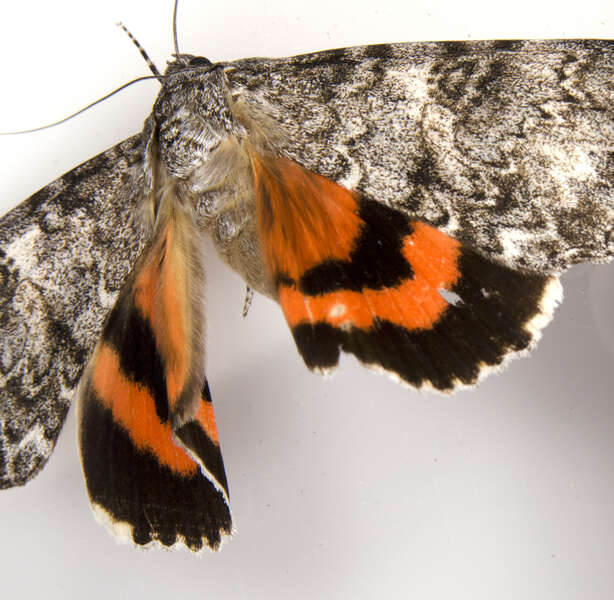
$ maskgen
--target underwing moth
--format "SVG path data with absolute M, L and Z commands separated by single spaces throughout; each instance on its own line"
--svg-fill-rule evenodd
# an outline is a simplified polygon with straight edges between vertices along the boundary
M 160 92 L 141 131 L 46 186 L 0 220 L 0 486 L 23 485 L 41 470 L 51 453 L 73 397 L 77 402 L 80 453 L 88 492 L 97 517 L 138 545 L 184 546 L 193 551 L 217 547 L 232 528 L 226 480 L 205 369 L 203 236 L 210 236 L 219 255 L 256 291 L 278 301 L 306 367 L 325 374 L 337 366 L 341 352 L 352 354 L 366 366 L 389 373 L 410 387 L 445 392 L 475 385 L 486 374 L 533 348 L 562 296 L 559 274 L 576 263 L 610 261 L 614 252 L 613 148 L 614 50 L 609 40 L 425 42 L 360 46 L 276 59 L 256 58 L 217 63 L 188 53 L 175 56 L 160 79 Z

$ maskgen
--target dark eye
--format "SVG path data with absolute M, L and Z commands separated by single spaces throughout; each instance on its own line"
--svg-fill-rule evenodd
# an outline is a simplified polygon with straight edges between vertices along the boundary
M 209 66 L 213 63 L 206 58 L 202 57 L 194 57 L 190 59 L 189 65 L 192 66 Z

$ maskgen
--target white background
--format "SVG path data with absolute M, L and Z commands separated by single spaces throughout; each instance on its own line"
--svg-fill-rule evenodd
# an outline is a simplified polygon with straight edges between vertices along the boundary
M 611 599 L 614 586 L 614 367 L 613 266 L 583 266 L 564 275 L 566 298 L 532 358 L 515 361 L 505 373 L 487 379 L 477 390 L 444 397 L 407 390 L 345 358 L 333 379 L 323 379 L 305 370 L 277 305 L 257 295 L 247 320 L 241 318 L 244 284 L 210 253 L 208 269 L 209 375 L 228 475 L 237 534 L 218 554 L 195 558 L 185 553 L 143 552 L 116 544 L 91 516 L 78 462 L 73 411 L 45 470 L 25 488 L 0 491 L 0 595 L 4 598 L 327 598 L 522 600 Z M 550 37 L 614 37 L 614 13 L 611 2 L 444 2 L 360 1 L 350 0 L 200 2 L 182 0 L 179 23 L 180 50 L 218 60 L 257 55 L 284 55 L 356 44 L 412 40 Z M 114 23 L 122 19 L 162 69 L 171 52 L 171 0 L 89 2 L 57 0 L 3 4 L 0 28 L 1 71 L 0 131 L 33 127 L 63 117 L 132 78 L 148 73 L 138 53 Z M 0 138 L 3 212 L 74 166 L 139 130 L 158 89 L 156 82 L 140 83 L 71 122 L 42 133 Z

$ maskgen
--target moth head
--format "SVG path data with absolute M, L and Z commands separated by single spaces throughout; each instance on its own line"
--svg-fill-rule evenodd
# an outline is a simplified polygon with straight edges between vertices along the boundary
M 204 57 L 187 54 L 180 54 L 175 56 L 174 60 L 168 61 L 166 70 L 163 77 L 166 77 L 173 73 L 195 70 L 201 72 L 210 70 L 214 65 L 210 60 Z
M 156 137 L 156 144 L 159 158 L 171 177 L 183 179 L 188 177 L 197 169 L 209 160 L 212 151 L 227 137 L 241 137 L 245 135 L 245 130 L 242 124 L 235 118 L 231 109 L 227 83 L 224 71 L 225 65 L 220 63 L 211 63 L 207 58 L 181 54 L 174 61 L 170 62 L 161 80 L 162 86 L 155 103 L 151 117 L 154 124 L 153 133 Z

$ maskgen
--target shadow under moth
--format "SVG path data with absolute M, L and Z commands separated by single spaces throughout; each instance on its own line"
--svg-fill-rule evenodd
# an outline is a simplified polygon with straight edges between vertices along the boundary
M 141 132 L 93 158 L 46 186 L 0 220 L 0 487 L 23 485 L 40 471 L 52 451 L 73 396 L 77 399 L 79 444 L 86 484 L 94 511 L 117 534 L 139 545 L 185 546 L 192 551 L 216 547 L 232 529 L 227 485 L 205 370 L 203 235 L 210 235 L 220 256 L 255 290 L 278 301 L 307 367 L 323 373 L 335 368 L 343 351 L 411 386 L 445 392 L 476 384 L 483 375 L 533 347 L 563 294 L 557 275 L 575 263 L 610 261 L 614 253 L 614 45 L 606 40 L 405 43 L 347 48 L 279 59 L 254 58 L 215 64 L 202 57 L 179 53 L 160 77 L 161 90 Z

